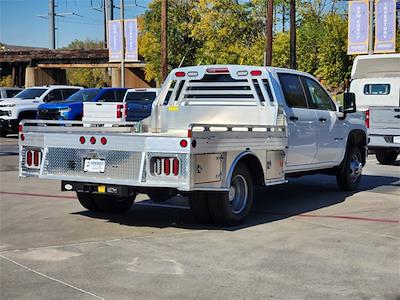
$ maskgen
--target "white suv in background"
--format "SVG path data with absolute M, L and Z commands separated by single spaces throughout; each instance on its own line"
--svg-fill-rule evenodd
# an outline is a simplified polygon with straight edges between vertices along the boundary
M 73 86 L 52 85 L 52 86 L 31 87 L 24 90 L 17 94 L 12 98 L 6 98 L 0 99 L 0 133 L 3 137 L 10 133 L 14 133 L 18 131 L 18 125 L 21 120 L 26 119 L 35 119 L 36 117 L 37 109 L 40 104 L 53 101 L 63 101 L 83 87 Z

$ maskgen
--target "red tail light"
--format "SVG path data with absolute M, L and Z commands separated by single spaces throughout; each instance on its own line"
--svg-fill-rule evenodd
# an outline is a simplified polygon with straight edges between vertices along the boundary
M 176 158 L 174 158 L 173 161 L 173 172 L 174 176 L 178 176 L 179 174 L 179 160 Z
M 25 136 L 26 135 L 22 134 L 20 136 L 21 141 L 24 141 L 25 140 Z
M 33 165 L 32 164 L 32 153 L 29 149 L 26 154 L 26 164 L 29 166 Z
M 369 128 L 370 124 L 370 113 L 368 109 L 367 111 L 366 109 L 365 114 L 366 120 L 365 118 L 366 127 Z
M 121 119 L 123 116 L 124 105 L 117 105 L 116 117 L 119 119 Z
M 36 167 L 39 166 L 40 158 L 40 152 L 38 151 L 34 151 L 34 164 Z
M 164 174 L 168 176 L 169 174 L 170 176 L 170 160 L 169 158 L 165 158 L 164 161 Z

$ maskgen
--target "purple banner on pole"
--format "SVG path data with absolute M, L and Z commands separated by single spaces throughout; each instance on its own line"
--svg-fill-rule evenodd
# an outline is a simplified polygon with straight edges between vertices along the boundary
M 138 54 L 137 39 L 138 35 L 137 26 L 137 19 L 127 19 L 129 20 L 125 20 L 125 37 L 126 41 L 125 58 L 126 61 L 138 61 Z
M 375 5 L 375 43 L 374 52 L 377 53 L 395 52 L 396 45 L 396 4 L 395 0 L 376 0 Z
M 368 0 L 364 0 L 360 1 L 348 1 L 348 13 L 349 17 L 348 24 L 348 54 L 363 54 L 368 53 L 369 29 L 369 7 Z
M 116 62 L 121 61 L 122 57 L 123 49 L 123 39 L 122 26 L 122 22 L 118 20 L 108 21 L 108 39 L 109 57 L 109 61 L 112 62 Z

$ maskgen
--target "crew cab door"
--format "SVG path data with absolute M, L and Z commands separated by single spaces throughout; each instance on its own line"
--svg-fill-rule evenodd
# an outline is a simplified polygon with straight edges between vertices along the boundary
M 285 73 L 278 73 L 279 80 L 282 88 L 286 104 L 286 111 L 288 127 L 288 143 L 287 168 L 292 170 L 299 169 L 304 169 L 306 164 L 308 165 L 312 163 L 317 152 L 318 130 L 317 117 L 315 111 L 308 108 L 308 106 L 305 93 L 299 76 L 295 74 Z
M 338 163 L 342 157 L 343 152 L 345 148 L 345 136 L 347 132 L 345 127 L 343 125 L 343 121 L 338 118 L 336 111 L 336 106 L 329 95 L 319 83 L 310 77 L 300 76 L 305 90 L 310 109 L 314 110 L 316 114 L 318 122 L 317 124 L 318 128 L 318 142 L 317 153 L 313 163 Z

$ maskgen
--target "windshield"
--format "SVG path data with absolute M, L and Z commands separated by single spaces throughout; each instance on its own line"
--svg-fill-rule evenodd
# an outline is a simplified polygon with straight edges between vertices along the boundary
M 47 89 L 46 89 L 28 88 L 15 95 L 14 97 L 24 99 L 33 99 L 37 97 L 40 97 L 43 93 L 47 91 Z
M 82 102 L 92 101 L 96 96 L 99 92 L 99 90 L 81 90 L 71 95 L 68 99 L 67 97 L 67 101 L 71 101 Z
M 154 92 L 138 92 L 134 91 L 136 92 L 128 92 L 127 96 L 125 101 L 129 102 L 133 101 L 138 102 L 150 102 L 154 101 L 156 97 L 156 93 Z

